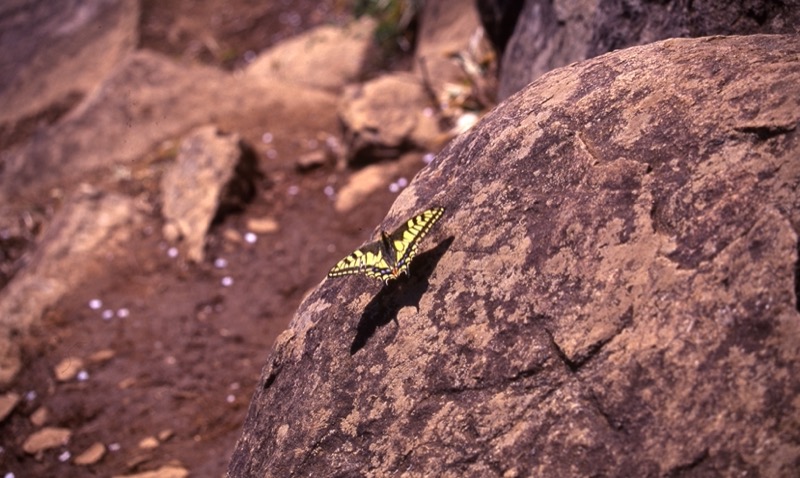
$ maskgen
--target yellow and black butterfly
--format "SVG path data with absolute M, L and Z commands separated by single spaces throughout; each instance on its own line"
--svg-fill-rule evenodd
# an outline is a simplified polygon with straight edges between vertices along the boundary
M 405 223 L 390 234 L 381 230 L 379 239 L 358 249 L 338 262 L 329 272 L 326 276 L 330 278 L 353 274 L 363 273 L 370 277 L 380 279 L 387 283 L 391 279 L 397 278 L 403 272 L 408 273 L 410 263 L 417 253 L 419 242 L 445 212 L 443 207 L 433 207 L 409 219 Z

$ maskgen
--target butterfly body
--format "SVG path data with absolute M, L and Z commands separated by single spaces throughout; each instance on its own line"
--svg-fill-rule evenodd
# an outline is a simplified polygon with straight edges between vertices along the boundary
M 417 255 L 419 242 L 427 233 L 444 212 L 444 208 L 436 207 L 427 210 L 409 219 L 402 225 L 391 233 L 381 230 L 379 239 L 358 249 L 338 262 L 328 273 L 328 277 L 338 277 L 346 275 L 362 273 L 370 277 L 387 282 L 398 277 L 403 273 L 408 274 L 410 261 Z

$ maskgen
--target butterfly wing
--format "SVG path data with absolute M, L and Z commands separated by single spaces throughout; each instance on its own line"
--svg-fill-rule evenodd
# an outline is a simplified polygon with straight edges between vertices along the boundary
M 393 246 L 396 255 L 395 260 L 396 267 L 398 271 L 408 270 L 408 266 L 418 251 L 418 244 L 444 213 L 444 208 L 440 207 L 436 207 L 424 211 L 408 220 L 390 235 L 390 241 Z
M 413 217 L 390 234 L 386 245 L 380 241 L 370 243 L 358 249 L 338 262 L 329 272 L 327 276 L 331 278 L 347 275 L 363 273 L 370 277 L 385 281 L 395 278 L 403 271 L 408 271 L 408 265 L 417 252 L 419 242 L 444 213 L 444 207 L 435 207 L 427 210 Z
M 358 249 L 338 262 L 328 273 L 327 277 L 332 278 L 347 275 L 363 273 L 370 277 L 386 280 L 392 277 L 391 269 L 384 259 L 380 246 L 378 242 L 372 242 Z

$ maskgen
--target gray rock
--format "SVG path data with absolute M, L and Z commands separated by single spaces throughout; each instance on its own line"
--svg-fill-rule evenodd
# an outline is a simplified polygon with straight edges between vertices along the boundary
M 797 284 L 800 166 L 800 44 L 795 36 L 753 36 L 666 41 L 620 51 L 549 73 L 485 117 L 469 134 L 457 138 L 399 197 L 383 227 L 390 230 L 413 213 L 435 204 L 448 210 L 421 244 L 409 276 L 384 286 L 361 275 L 326 281 L 302 303 L 288 330 L 280 336 L 265 367 L 229 468 L 230 476 L 557 476 L 794 476 L 800 456 L 800 358 Z
M 164 234 L 169 240 L 182 239 L 189 259 L 200 263 L 204 257 L 205 236 L 214 218 L 223 211 L 232 209 L 251 200 L 255 192 L 255 181 L 258 175 L 255 157 L 242 149 L 240 137 L 234 134 L 227 135 L 220 133 L 214 125 L 196 129 L 184 140 L 175 163 L 163 176 L 161 186 L 163 206 L 161 210 L 166 222 Z
M 618 49 L 676 37 L 697 37 L 711 35 L 735 35 L 765 33 L 800 33 L 800 2 L 796 0 L 781 2 L 758 0 L 747 2 L 721 2 L 710 0 L 687 2 L 680 1 L 604 0 L 527 0 L 502 58 L 498 98 L 504 99 L 545 73 L 555 68 Z M 501 11 L 507 7 L 503 1 L 481 0 L 483 10 Z

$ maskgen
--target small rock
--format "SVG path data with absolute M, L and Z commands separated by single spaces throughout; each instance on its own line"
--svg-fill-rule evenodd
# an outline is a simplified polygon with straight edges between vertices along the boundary
M 15 379 L 22 367 L 19 346 L 11 340 L 6 331 L 0 331 L 0 387 L 4 387 L 11 383 Z M 0 310 L 2 310 L 2 305 L 0 305 Z
M 394 165 L 384 163 L 375 165 L 368 166 L 353 174 L 348 181 L 339 191 L 334 203 L 334 207 L 337 212 L 343 213 L 351 210 L 366 200 L 369 195 L 378 190 L 385 187 L 389 182 L 395 170 Z
M 116 475 L 112 478 L 186 478 L 189 474 L 187 470 L 181 466 L 175 465 L 166 465 L 156 470 L 134 474 L 128 475 Z
M 46 427 L 34 433 L 27 438 L 23 445 L 23 450 L 29 454 L 35 454 L 45 450 L 65 445 L 67 444 L 71 436 L 71 430 L 64 428 L 50 427 Z
M 149 436 L 151 437 L 146 437 L 141 440 L 138 444 L 139 448 L 144 449 L 153 449 L 158 447 L 160 443 L 155 437 Z
M 57 364 L 54 369 L 55 378 L 59 381 L 64 382 L 73 379 L 84 366 L 83 360 L 76 357 L 67 357 Z
M 105 362 L 109 360 L 115 356 L 115 351 L 111 349 L 102 349 L 92 354 L 88 359 L 92 362 L 101 363 Z
M 397 73 L 382 76 L 364 83 L 348 86 L 343 93 L 338 109 L 338 113 L 344 128 L 344 140 L 347 150 L 348 163 L 352 166 L 373 163 L 381 159 L 399 157 L 403 151 L 412 149 L 412 136 L 430 101 L 422 82 L 419 78 L 407 73 Z
M 49 417 L 49 412 L 46 407 L 42 406 L 37 409 L 34 413 L 30 415 L 29 419 L 32 424 L 37 427 L 40 427 L 44 425 Z
M 106 448 L 103 443 L 96 442 L 74 459 L 74 464 L 83 466 L 95 464 L 100 461 L 106 453 Z
M 158 437 L 159 441 L 164 442 L 168 440 L 174 436 L 174 431 L 171 429 L 164 429 L 158 433 Z
M 10 392 L 0 396 L 0 423 L 13 411 L 20 399 L 20 396 L 16 393 Z
M 223 233 L 223 237 L 228 241 L 234 243 L 242 243 L 242 236 L 239 232 L 234 229 L 226 229 Z
M 329 161 L 330 157 L 326 151 L 322 150 L 318 150 L 301 155 L 296 161 L 295 164 L 297 171 L 305 172 L 323 166 Z
M 167 222 L 162 229 L 162 234 L 165 240 L 171 243 L 175 243 L 180 239 L 181 235 L 180 229 L 176 223 L 172 222 Z

